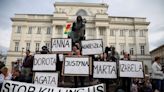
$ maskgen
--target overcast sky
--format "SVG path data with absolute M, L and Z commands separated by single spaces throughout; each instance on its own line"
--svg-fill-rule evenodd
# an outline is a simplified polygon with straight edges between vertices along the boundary
M 36 14 L 34 13 L 41 14 L 52 14 L 54 11 L 53 3 L 54 5 L 55 1 L 56 1 L 60 2 L 58 1 L 66 2 L 64 1 L 71 2 L 77 2 L 81 1 L 82 2 L 95 3 L 99 3 L 103 1 L 109 4 L 108 14 L 111 16 L 118 16 L 137 17 L 146 17 L 148 22 L 150 22 L 149 29 L 149 44 L 150 50 L 151 50 L 163 44 L 164 44 L 164 10 L 161 9 L 164 9 L 164 0 L 81 0 L 83 1 L 79 0 L 0 0 L 0 48 L 1 50 L 1 46 L 9 48 L 11 33 L 11 26 L 12 24 L 10 18 L 14 16 L 15 13 Z

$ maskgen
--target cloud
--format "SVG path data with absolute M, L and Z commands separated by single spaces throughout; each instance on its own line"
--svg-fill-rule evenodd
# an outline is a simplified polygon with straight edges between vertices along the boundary
M 0 43 L 1 46 L 9 48 L 10 41 L 11 37 L 11 29 L 5 29 L 7 30 L 1 29 L 0 30 L 0 40 L 1 38 Z

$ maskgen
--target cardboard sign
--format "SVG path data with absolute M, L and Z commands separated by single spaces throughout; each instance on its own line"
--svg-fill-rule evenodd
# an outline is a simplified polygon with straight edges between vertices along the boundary
M 82 46 L 82 55 L 90 55 L 99 54 L 103 53 L 103 43 L 101 39 L 95 39 L 93 40 L 85 40 L 81 41 L 81 46 L 82 44 L 81 48 Z
M 140 78 L 144 78 L 144 72 L 142 71 L 144 71 L 143 67 L 143 63 L 139 61 L 119 61 L 119 71 L 120 77 L 131 77 Z
M 65 57 L 64 66 L 64 75 L 71 76 L 71 75 L 78 76 L 88 76 L 90 72 L 89 73 L 90 65 L 89 67 L 90 64 L 89 57 Z
M 56 54 L 37 54 L 34 56 L 33 71 L 55 71 L 56 69 Z
M 1 92 L 105 92 L 105 88 L 104 84 L 100 84 L 93 86 L 78 88 L 63 88 L 55 87 L 40 85 L 25 83 L 11 81 L 7 81 L 7 80 L 3 82 L 3 86 L 2 87 Z
M 116 62 L 112 62 L 102 61 L 94 61 L 94 67 L 93 72 L 94 70 L 93 77 L 96 78 L 117 78 L 117 73 Z
M 51 41 L 52 49 L 50 49 L 54 52 L 68 52 L 72 51 L 72 39 L 64 38 L 52 38 Z
M 35 72 L 34 80 L 34 84 L 44 84 L 44 85 L 57 87 L 58 85 L 58 73 L 54 73 L 42 72 Z

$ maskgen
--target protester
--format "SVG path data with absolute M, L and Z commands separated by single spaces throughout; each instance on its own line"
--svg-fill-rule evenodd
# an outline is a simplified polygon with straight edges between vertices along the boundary
M 72 31 L 69 36 L 72 40 L 74 44 L 75 43 L 80 43 L 80 41 L 85 39 L 85 35 L 84 37 L 85 33 L 85 25 L 86 21 L 83 21 L 82 17 L 81 16 L 77 16 L 77 18 L 75 22 L 74 22 L 72 27 Z
M 156 56 L 158 57 L 155 57 L 155 60 L 153 64 L 152 65 L 152 72 L 153 86 L 153 90 L 156 90 L 160 91 L 161 89 L 161 83 L 163 79 L 163 76 L 162 67 L 160 63 L 160 57 Z
M 15 70 L 13 71 L 15 72 L 13 72 L 11 80 L 14 81 L 16 81 L 23 82 L 23 78 L 20 71 L 17 69 Z
M 27 50 L 26 53 L 26 57 L 25 57 L 23 62 L 22 71 L 21 72 L 24 77 L 24 82 L 26 82 L 31 83 L 32 81 L 32 70 L 34 57 L 31 55 L 30 54 L 30 50 Z
M 0 78 L 0 88 L 1 88 L 4 81 L 5 80 L 10 80 L 12 77 L 10 73 L 8 72 L 8 68 L 6 67 L 2 67 L 0 71 L 1 71 Z
M 133 79 L 131 87 L 130 92 L 138 92 L 138 90 L 137 79 Z M 128 92 L 127 90 L 126 92 Z
M 143 89 L 143 92 L 153 92 L 152 87 L 152 85 L 149 78 L 146 78 L 145 81 Z

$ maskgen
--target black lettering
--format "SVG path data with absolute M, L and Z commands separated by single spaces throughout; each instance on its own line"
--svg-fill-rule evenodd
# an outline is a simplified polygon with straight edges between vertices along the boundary
M 29 88 L 27 92 L 35 92 L 35 87 L 33 86 L 29 86 Z
M 1 91 L 4 92 L 9 92 L 10 90 L 9 91 L 10 87 L 9 89 L 10 85 L 10 83 L 5 82 L 7 83 L 4 84 L 4 88 L 6 88 Z
M 46 88 L 42 89 L 42 86 L 39 91 L 39 92 L 43 92 L 48 89 Z
M 83 89 L 79 89 L 75 92 L 83 92 L 85 90 Z
M 104 87 L 100 85 L 98 86 L 97 87 L 97 91 L 95 92 L 104 92 Z
M 22 92 L 26 92 L 26 87 L 27 86 L 23 85 L 19 87 L 17 92 Z M 22 89 L 22 90 L 19 89 L 23 88 Z M 24 91 L 23 90 L 24 88 Z
M 11 84 L 13 85 L 13 89 L 12 92 L 14 92 L 16 86 L 20 86 L 17 84 Z

